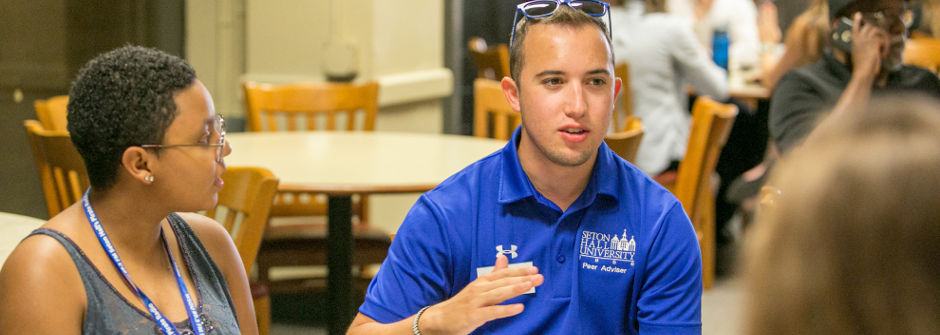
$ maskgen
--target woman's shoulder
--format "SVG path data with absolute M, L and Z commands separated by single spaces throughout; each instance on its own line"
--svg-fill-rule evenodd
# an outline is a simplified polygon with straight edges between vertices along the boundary
M 226 229 L 218 222 L 208 217 L 195 213 L 179 212 L 174 214 L 180 217 L 192 231 L 204 246 L 211 254 L 222 248 L 224 249 L 232 243 L 231 237 Z
M 1 318 L 9 318 L 8 322 L 0 322 L 16 328 L 19 324 L 30 323 L 30 319 L 62 325 L 77 323 L 80 330 L 84 306 L 84 288 L 81 277 L 70 253 L 62 243 L 72 243 L 68 235 L 59 232 L 66 240 L 61 242 L 50 235 L 42 234 L 35 234 L 21 241 L 4 262 L 0 275 L 0 310 Z M 43 228 L 50 229 L 58 226 L 58 218 L 44 224 Z M 64 326 L 59 329 L 72 329 Z M 0 328 L 0 333 L 6 332 Z
M 213 219 L 197 213 L 191 213 L 179 212 L 174 214 L 179 216 L 190 229 L 198 240 L 209 254 L 213 261 L 224 273 L 228 273 L 233 270 L 238 270 L 233 262 L 240 262 L 240 257 L 229 232 L 219 223 Z

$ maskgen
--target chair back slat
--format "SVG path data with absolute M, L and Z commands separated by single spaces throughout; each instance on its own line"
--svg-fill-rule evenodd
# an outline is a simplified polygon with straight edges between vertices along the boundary
M 488 138 L 507 140 L 511 137 L 512 131 L 521 124 L 521 116 L 518 112 L 514 111 L 506 100 L 505 96 L 502 90 L 500 82 L 492 80 L 477 78 L 474 83 L 474 136 Z
M 51 218 L 73 203 L 79 201 L 82 195 L 89 185 L 88 178 L 84 163 L 71 141 L 69 135 L 66 131 L 47 130 L 42 127 L 41 123 L 35 120 L 25 120 L 24 124 L 40 177 L 47 206 L 47 211 Z

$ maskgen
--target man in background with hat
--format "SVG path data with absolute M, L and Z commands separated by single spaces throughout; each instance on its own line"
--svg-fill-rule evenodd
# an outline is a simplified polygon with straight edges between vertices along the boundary
M 792 70 L 781 79 L 772 94 L 770 112 L 770 132 L 778 149 L 784 153 L 799 145 L 816 126 L 820 118 L 827 113 L 826 119 L 838 119 L 840 115 L 854 111 L 867 104 L 871 96 L 903 91 L 914 91 L 940 98 L 940 79 L 934 74 L 925 69 L 900 64 L 911 16 L 903 0 L 828 0 L 829 14 L 832 25 L 831 46 L 816 63 Z

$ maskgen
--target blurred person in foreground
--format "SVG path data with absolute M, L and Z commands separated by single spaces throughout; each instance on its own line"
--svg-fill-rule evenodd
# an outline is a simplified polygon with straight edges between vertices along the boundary
M 621 81 L 614 76 L 613 54 L 607 29 L 602 20 L 607 17 L 607 3 L 586 1 L 535 1 L 519 4 L 511 46 L 511 78 L 502 79 L 502 88 L 511 107 L 522 114 L 522 123 L 504 148 L 467 167 L 419 198 L 405 219 L 350 328 L 350 334 L 457 334 L 478 333 L 521 334 L 701 334 L 701 257 L 694 230 L 677 199 L 635 167 L 619 158 L 603 142 Z
M 918 96 L 902 95 L 886 99 L 875 99 L 868 107 L 842 118 L 840 122 L 821 125 L 806 142 L 778 163 L 768 184 L 780 188 L 772 203 L 763 205 L 748 239 L 746 270 L 745 334 L 940 334 L 940 301 L 936 298 L 940 289 L 940 233 L 940 196 L 940 108 L 935 100 Z
M 9 256 L 0 273 L 0 334 L 258 334 L 245 268 L 226 229 L 210 218 L 190 213 L 215 207 L 225 165 L 223 158 L 231 152 L 220 116 L 215 111 L 211 97 L 188 63 L 179 58 L 154 49 L 127 46 L 99 55 L 84 66 L 71 86 L 68 107 L 68 131 L 85 164 L 91 186 L 82 200 L 68 207 L 23 240 Z
M 925 69 L 900 64 L 910 17 L 902 0 L 828 0 L 830 19 L 834 36 L 841 41 L 833 40 L 833 45 L 820 61 L 790 71 L 778 82 L 771 99 L 770 116 L 770 131 L 778 150 L 784 154 L 800 144 L 821 119 L 840 116 L 868 103 L 872 96 L 889 94 L 905 91 L 914 91 L 940 98 L 940 80 L 936 75 Z

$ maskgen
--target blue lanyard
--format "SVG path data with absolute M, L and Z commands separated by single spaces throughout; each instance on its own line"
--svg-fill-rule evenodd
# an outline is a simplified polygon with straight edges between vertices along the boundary
M 164 334 L 171 335 L 181 334 L 176 328 L 158 309 L 155 305 L 133 282 L 123 263 L 119 257 L 114 247 L 94 211 L 88 199 L 88 191 L 86 191 L 82 198 L 82 202 L 85 213 L 100 243 L 107 253 L 113 263 L 122 275 L 126 283 L 138 296 L 142 301 L 150 314 L 162 330 Z M 205 334 L 204 326 L 200 320 L 196 307 L 186 286 L 167 243 L 162 228 L 160 234 L 171 265 L 188 314 L 190 324 L 194 333 L 202 335 Z

